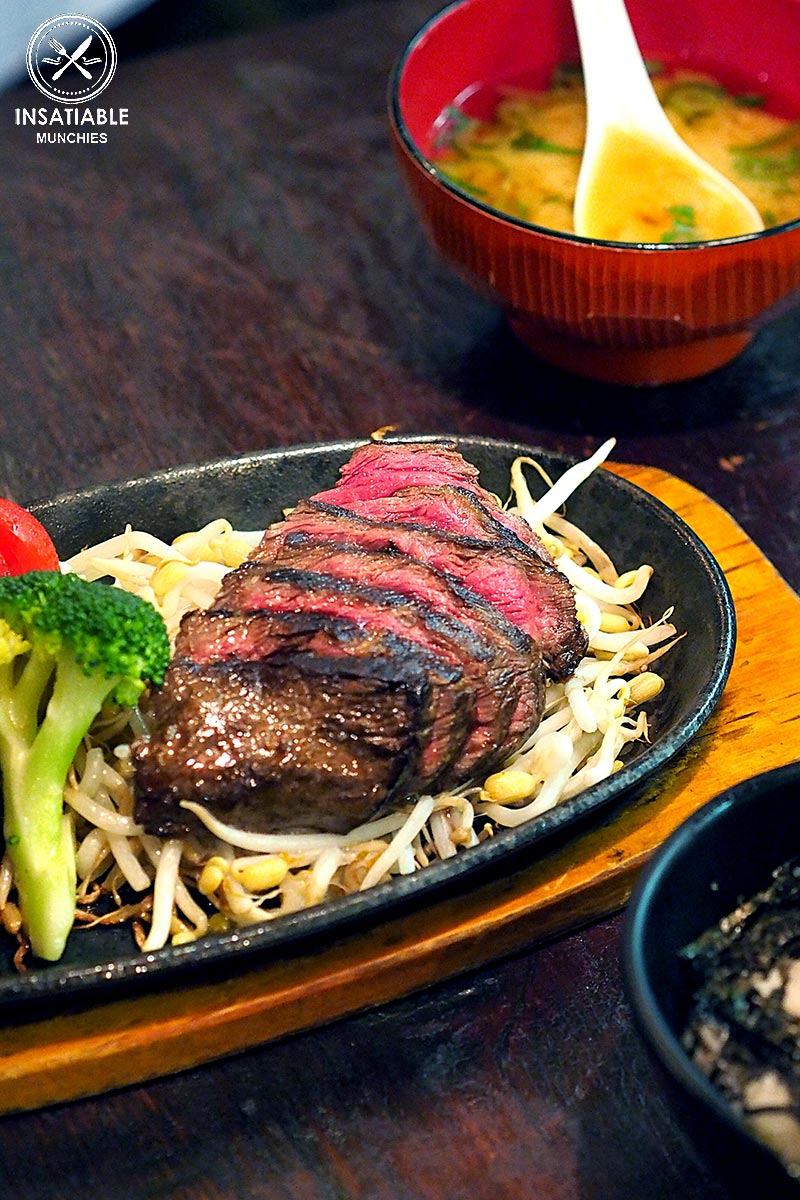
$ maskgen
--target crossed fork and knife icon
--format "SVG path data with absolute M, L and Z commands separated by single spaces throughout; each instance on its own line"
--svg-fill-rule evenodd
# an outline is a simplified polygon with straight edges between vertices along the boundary
M 77 48 L 71 55 L 60 42 L 55 39 L 50 39 L 48 44 L 61 56 L 65 56 L 67 61 L 56 70 L 51 78 L 53 82 L 59 79 L 69 66 L 75 66 L 80 73 L 87 79 L 92 80 L 92 74 L 78 60 L 88 48 L 92 40 L 91 33 Z M 102 62 L 102 58 L 83 59 L 85 63 L 89 65 Z M 59 63 L 60 59 L 45 58 L 43 61 L 53 64 Z

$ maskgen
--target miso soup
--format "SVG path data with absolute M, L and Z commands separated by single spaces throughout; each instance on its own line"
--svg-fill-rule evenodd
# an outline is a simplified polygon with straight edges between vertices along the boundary
M 573 206 L 586 129 L 586 100 L 579 69 L 560 68 L 546 93 L 504 89 L 491 121 L 472 119 L 459 110 L 448 110 L 443 119 L 438 170 L 464 191 L 506 214 L 558 231 L 573 232 Z M 767 228 L 800 218 L 800 123 L 766 112 L 758 95 L 731 93 L 710 76 L 695 72 L 653 73 L 653 85 L 673 126 L 693 149 L 737 185 L 756 206 Z M 687 192 L 684 203 L 672 203 L 649 219 L 648 234 L 633 238 L 623 228 L 614 240 L 634 240 L 665 244 L 703 241 L 716 236 L 713 220 Z M 625 191 L 625 180 L 617 171 L 613 184 L 617 191 Z

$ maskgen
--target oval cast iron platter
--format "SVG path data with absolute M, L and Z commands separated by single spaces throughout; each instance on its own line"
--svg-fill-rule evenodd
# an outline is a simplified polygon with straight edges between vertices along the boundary
M 659 664 L 668 685 L 650 706 L 652 745 L 636 745 L 623 770 L 531 822 L 510 829 L 451 859 L 360 893 L 255 926 L 147 955 L 137 952 L 128 928 L 99 927 L 72 935 L 62 961 L 18 974 L 11 963 L 12 943 L 0 950 L 0 1007 L 9 1010 L 80 1002 L 158 985 L 173 986 L 178 978 L 231 972 L 267 955 L 290 954 L 310 939 L 326 940 L 362 927 L 525 864 L 550 838 L 569 835 L 577 824 L 593 818 L 614 802 L 632 795 L 692 738 L 717 705 L 729 673 L 735 644 L 735 616 L 729 589 L 714 558 L 689 528 L 661 502 L 611 473 L 600 469 L 568 501 L 567 514 L 609 551 L 622 571 L 649 562 L 656 570 L 640 608 L 653 621 L 674 605 L 673 621 L 689 634 Z M 131 524 L 167 540 L 223 515 L 238 529 L 259 529 L 281 517 L 283 508 L 334 483 L 340 467 L 361 441 L 293 447 L 161 471 L 140 478 L 64 494 L 31 506 L 52 535 L 63 559 Z M 528 446 L 473 437 L 455 437 L 458 449 L 480 469 L 482 484 L 503 497 L 508 494 L 509 466 L 516 455 L 534 456 L 554 479 L 570 465 L 570 460 Z M 535 491 L 537 476 L 530 470 L 529 481 Z

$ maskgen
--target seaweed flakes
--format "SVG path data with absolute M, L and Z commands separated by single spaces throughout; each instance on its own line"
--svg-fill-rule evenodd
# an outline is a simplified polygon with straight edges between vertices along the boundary
M 800 860 L 791 860 L 775 870 L 771 885 L 740 905 L 682 951 L 682 957 L 691 963 L 698 980 L 683 1043 L 695 1063 L 722 1093 L 757 1136 L 778 1154 L 792 1174 L 800 1176 Z

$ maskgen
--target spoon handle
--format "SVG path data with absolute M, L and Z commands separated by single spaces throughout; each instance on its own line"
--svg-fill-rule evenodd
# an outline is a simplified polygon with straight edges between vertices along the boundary
M 593 130 L 600 131 L 612 125 L 624 128 L 649 129 L 669 138 L 672 128 L 656 96 L 634 34 L 624 0 L 572 0 L 572 8 L 578 34 L 588 106 L 587 146 L 593 137 Z

